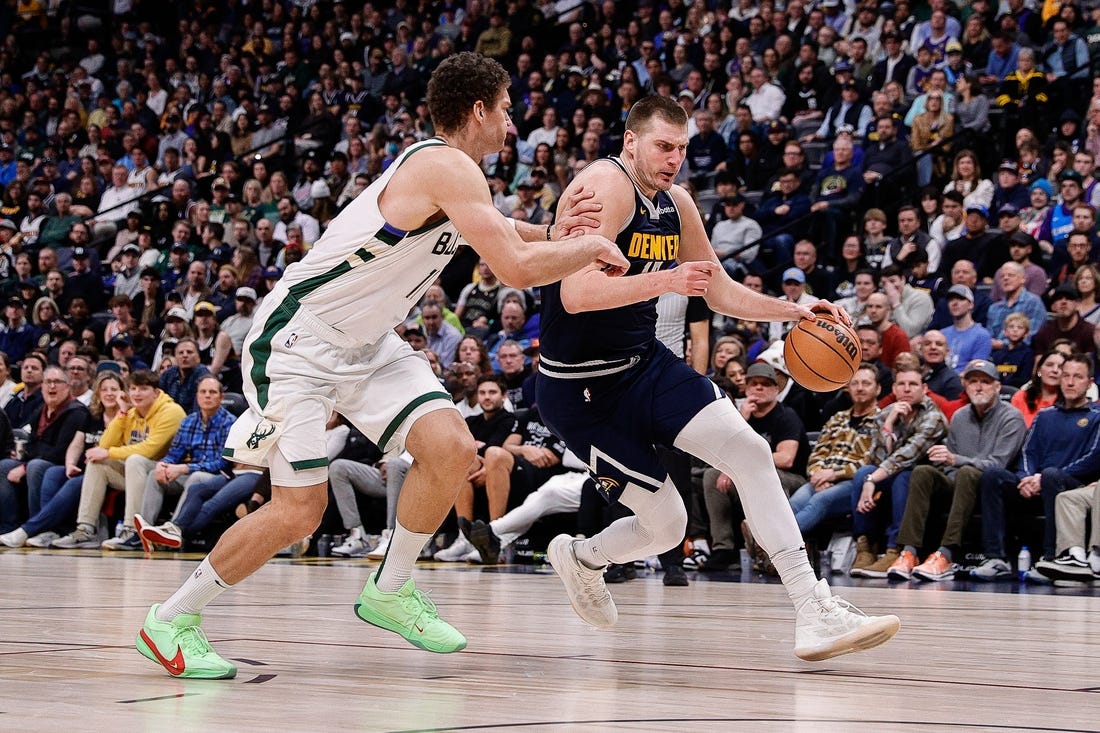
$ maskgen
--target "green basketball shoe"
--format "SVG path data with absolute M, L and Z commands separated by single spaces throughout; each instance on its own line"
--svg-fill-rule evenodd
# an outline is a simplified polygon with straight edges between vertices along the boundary
M 450 653 L 460 651 L 468 645 L 465 637 L 451 625 L 439 618 L 435 605 L 424 593 L 416 589 L 413 579 L 408 580 L 397 593 L 386 593 L 378 590 L 375 583 L 377 573 L 373 573 L 369 578 L 354 608 L 357 616 L 368 623 L 399 634 L 416 647 L 435 653 Z
M 237 669 L 213 650 L 200 626 L 201 616 L 197 614 L 180 615 L 170 622 L 157 620 L 156 613 L 161 604 L 155 604 L 148 612 L 144 625 L 136 639 L 137 650 L 144 656 L 158 663 L 174 677 L 197 679 L 229 679 L 236 676 Z

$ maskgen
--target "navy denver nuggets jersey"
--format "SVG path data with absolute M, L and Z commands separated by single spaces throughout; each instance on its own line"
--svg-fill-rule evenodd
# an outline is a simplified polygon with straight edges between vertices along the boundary
M 647 352 L 654 340 L 657 298 L 612 309 L 571 314 L 561 305 L 560 282 L 542 288 L 542 310 L 540 325 L 540 368 L 548 373 L 573 366 L 597 367 L 602 364 L 614 365 Z M 635 185 L 635 203 L 633 216 L 616 238 L 616 243 L 631 265 L 625 277 L 666 269 L 675 263 L 679 250 L 681 226 L 679 213 L 669 192 L 659 191 L 653 201 L 648 200 Z M 626 170 L 617 158 L 608 158 L 611 162 Z

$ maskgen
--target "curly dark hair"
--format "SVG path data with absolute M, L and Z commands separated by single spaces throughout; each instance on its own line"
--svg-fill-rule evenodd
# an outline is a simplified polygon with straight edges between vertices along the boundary
M 480 101 L 488 106 L 496 102 L 501 92 L 510 85 L 510 75 L 496 60 L 471 52 L 462 52 L 449 57 L 440 64 L 432 74 L 428 84 L 426 98 L 431 117 L 437 130 L 444 132 L 456 131 L 462 127 L 476 102 Z
M 648 125 L 653 118 L 658 117 L 669 123 L 680 125 L 687 125 L 687 113 L 674 100 L 658 95 L 651 95 L 641 99 L 632 106 L 628 114 L 625 128 L 640 134 Z

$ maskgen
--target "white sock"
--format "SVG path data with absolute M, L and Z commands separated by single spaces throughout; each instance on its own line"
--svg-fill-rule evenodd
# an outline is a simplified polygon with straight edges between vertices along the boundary
M 770 557 L 795 607 L 799 608 L 812 594 L 818 579 L 809 562 L 804 546 L 800 546 L 783 550 Z
M 1075 559 L 1082 562 L 1086 562 L 1086 557 L 1085 548 L 1078 546 L 1073 546 L 1068 549 L 1068 554 Z
M 1100 550 L 1093 548 L 1089 553 L 1087 561 L 1091 569 L 1094 573 L 1100 573 Z
M 156 611 L 157 620 L 168 622 L 182 614 L 200 614 L 203 609 L 223 592 L 233 586 L 224 582 L 212 566 L 208 555 L 198 567 L 176 592 Z
M 376 576 L 375 585 L 380 592 L 395 593 L 411 578 L 412 570 L 422 550 L 433 535 L 429 533 L 416 533 L 404 528 L 398 520 L 394 529 L 384 558 Z
M 360 525 L 350 529 L 348 535 L 349 539 L 352 538 L 365 538 L 366 534 L 364 529 L 362 525 Z
M 605 532 L 617 523 L 622 522 L 629 524 L 633 518 L 621 518 L 594 537 L 581 540 L 574 540 L 573 549 L 578 561 L 590 569 L 605 569 L 612 561 L 603 549 L 601 541 Z

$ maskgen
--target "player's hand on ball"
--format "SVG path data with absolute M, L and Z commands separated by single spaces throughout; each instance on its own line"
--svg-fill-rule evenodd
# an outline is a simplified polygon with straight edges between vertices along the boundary
M 827 314 L 838 322 L 850 327 L 853 325 L 851 318 L 847 311 L 833 303 L 822 300 L 814 303 L 808 306 L 809 315 L 803 317 L 809 320 L 814 320 L 817 314 Z
M 706 295 L 711 280 L 717 267 L 715 263 L 707 261 L 693 261 L 682 263 L 670 271 L 672 292 L 688 296 L 702 296 Z

